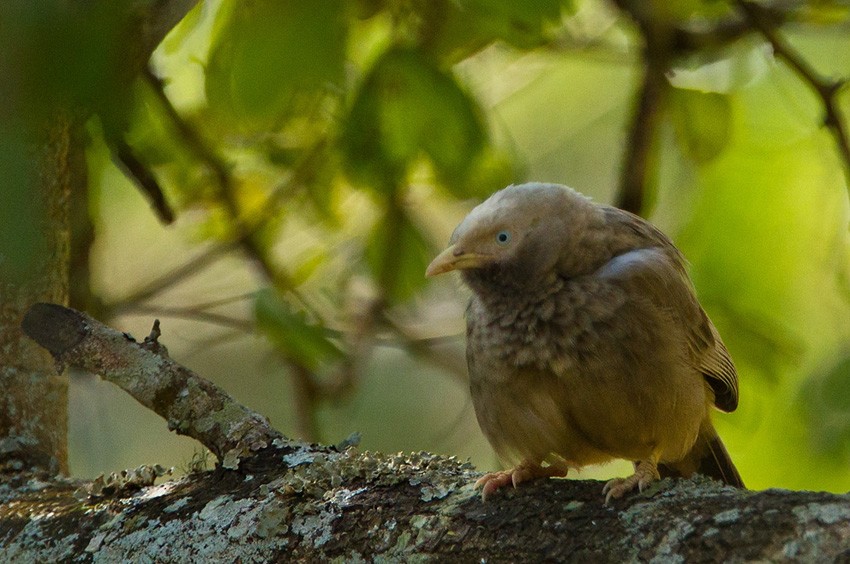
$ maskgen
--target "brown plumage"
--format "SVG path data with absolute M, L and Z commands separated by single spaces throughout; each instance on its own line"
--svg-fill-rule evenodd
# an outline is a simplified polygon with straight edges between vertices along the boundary
M 515 466 L 512 470 L 488 474 L 479 481 L 485 496 L 502 486 L 541 476 L 565 475 L 568 469 L 619 459 L 634 461 L 635 473 L 628 478 L 611 480 L 605 487 L 606 501 L 647 485 L 661 475 L 688 476 L 697 471 L 742 488 L 743 483 L 709 419 L 712 407 L 732 412 L 738 404 L 737 373 L 717 331 L 698 302 L 686 272 L 684 258 L 665 235 L 642 218 L 612 207 L 598 204 L 565 186 L 533 183 L 503 189 L 474 209 L 457 227 L 447 248 L 428 266 L 427 276 L 458 269 L 473 293 L 467 312 L 467 354 L 473 403 L 482 430 L 502 460 Z

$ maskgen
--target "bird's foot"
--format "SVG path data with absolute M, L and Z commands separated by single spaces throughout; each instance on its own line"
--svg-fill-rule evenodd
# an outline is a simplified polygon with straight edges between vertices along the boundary
M 660 479 L 660 475 L 658 471 L 656 462 L 649 460 L 643 460 L 636 463 L 634 474 L 626 478 L 616 478 L 607 482 L 603 489 L 603 493 L 606 496 L 605 501 L 606 506 L 613 499 L 617 499 L 636 488 L 640 491 L 642 491 L 653 482 Z
M 486 500 L 492 493 L 503 487 L 510 485 L 516 488 L 520 483 L 538 478 L 564 476 L 567 474 L 567 467 L 560 465 L 541 466 L 540 464 L 528 462 L 524 462 L 510 470 L 487 473 L 475 482 L 474 487 L 482 490 L 482 500 Z

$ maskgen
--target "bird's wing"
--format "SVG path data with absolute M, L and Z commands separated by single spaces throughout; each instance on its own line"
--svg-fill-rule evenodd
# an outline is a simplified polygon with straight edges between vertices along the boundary
M 693 366 L 702 373 L 715 393 L 715 406 L 724 411 L 732 411 L 737 407 L 738 397 L 737 373 L 728 351 L 714 326 L 698 302 L 684 267 L 684 258 L 662 234 L 662 245 L 629 251 L 612 258 L 596 272 L 596 276 L 611 279 L 629 288 L 629 295 L 639 295 L 649 299 L 669 315 L 684 334 Z

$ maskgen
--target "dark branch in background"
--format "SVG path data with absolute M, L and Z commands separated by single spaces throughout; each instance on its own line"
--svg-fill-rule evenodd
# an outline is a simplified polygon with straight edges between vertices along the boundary
M 667 70 L 666 64 L 647 51 L 644 74 L 633 116 L 628 131 L 619 189 L 615 202 L 615 206 L 638 215 L 645 211 L 647 185 L 655 175 L 658 160 L 654 159 L 660 121 L 663 116 L 665 94 L 668 86 L 665 74 Z
M 68 277 L 69 283 L 69 306 L 82 311 L 86 311 L 95 316 L 102 316 L 104 309 L 103 301 L 97 293 L 92 289 L 92 249 L 95 241 L 96 231 L 91 211 L 88 178 L 81 178 L 79 185 L 72 187 L 69 194 L 70 238 Z M 80 165 L 82 170 L 86 170 L 85 155 L 79 156 L 83 161 Z M 79 139 L 80 146 L 85 146 L 85 140 Z
M 648 183 L 654 181 L 657 165 L 656 152 L 660 121 L 663 116 L 666 94 L 669 88 L 666 75 L 669 69 L 672 53 L 673 29 L 663 24 L 659 25 L 651 11 L 651 4 L 638 0 L 615 0 L 615 4 L 631 16 L 640 30 L 644 40 L 644 72 L 632 120 L 628 130 L 625 153 L 619 190 L 615 200 L 616 206 L 636 214 L 644 212 Z
M 677 55 L 699 52 L 722 48 L 744 37 L 752 34 L 756 31 L 752 23 L 745 18 L 735 17 L 725 20 L 721 20 L 706 28 L 702 27 L 695 29 L 678 27 L 673 30 L 672 46 Z M 805 7 L 793 2 L 782 5 L 761 6 L 761 10 L 766 20 L 770 21 L 770 26 L 777 27 L 787 22 L 797 20 L 797 13 Z
M 267 419 L 243 406 L 213 384 L 169 358 L 165 349 L 158 341 L 159 327 L 155 324 L 150 336 L 140 344 L 129 336 L 104 325 L 85 314 L 58 304 L 33 304 L 22 321 L 22 328 L 27 335 L 49 351 L 60 366 L 67 364 L 98 375 L 123 389 L 143 405 L 167 420 L 169 428 L 180 434 L 195 438 L 216 455 L 223 466 L 232 469 L 237 468 L 240 460 L 284 437 L 270 425 Z
M 323 155 L 327 141 L 320 141 L 310 148 L 302 160 L 293 170 L 290 178 L 272 192 L 265 207 L 258 216 L 249 218 L 242 217 L 236 201 L 232 175 L 226 163 L 204 139 L 200 133 L 181 117 L 165 94 L 162 82 L 149 68 L 143 76 L 159 100 L 167 116 L 188 148 L 212 172 L 221 191 L 222 200 L 236 228 L 237 240 L 228 246 L 227 250 L 238 247 L 259 266 L 262 273 L 279 291 L 292 295 L 313 315 L 326 326 L 326 321 L 296 289 L 292 283 L 273 262 L 257 235 L 268 221 L 273 219 L 282 200 L 293 192 L 293 187 L 306 181 L 316 160 Z M 384 299 L 368 308 L 353 330 L 348 332 L 328 330 L 332 337 L 345 339 L 347 346 L 347 355 L 327 381 L 292 359 L 283 359 L 293 380 L 294 401 L 298 432 L 307 440 L 315 441 L 320 439 L 315 412 L 320 402 L 326 400 L 338 400 L 355 389 L 358 374 L 371 346 L 376 342 L 374 334 L 385 306 Z M 384 344 L 401 346 L 465 380 L 465 371 L 457 362 L 445 361 L 438 352 L 431 350 L 429 340 L 418 341 L 392 325 L 390 329 L 398 339 Z M 215 247 L 197 259 L 193 265 L 160 280 L 122 302 L 121 308 L 151 313 L 156 311 L 146 306 L 132 305 L 143 299 L 147 299 L 190 273 L 194 273 L 218 252 Z M 181 309 L 168 308 L 155 313 L 170 314 L 233 327 L 240 326 L 239 321 L 192 307 Z M 394 256 L 388 256 L 380 286 L 389 288 L 396 273 Z M 387 213 L 389 225 L 399 227 L 403 210 L 398 202 L 393 201 Z M 386 246 L 389 254 L 398 253 L 398 245 L 392 244 Z
M 315 374 L 298 362 L 291 361 L 287 363 L 288 371 L 292 381 L 294 400 L 292 404 L 294 409 L 298 435 L 311 442 L 318 442 L 321 437 L 317 416 L 318 405 L 324 394 L 320 387 L 318 380 Z
M 677 54 L 692 53 L 725 47 L 746 36 L 753 32 L 750 24 L 742 20 L 724 20 L 707 29 L 674 28 L 671 45 Z
M 799 5 L 777 6 L 766 6 L 746 0 L 736 0 L 735 4 L 743 15 L 742 19 L 724 20 L 707 29 L 667 28 L 665 23 L 659 23 L 652 12 L 652 4 L 636 0 L 613 0 L 614 4 L 634 20 L 641 32 L 644 42 L 644 73 L 634 114 L 628 131 L 626 151 L 620 185 L 615 204 L 619 207 L 635 213 L 645 212 L 647 189 L 650 185 L 657 165 L 654 161 L 656 141 L 664 104 L 664 93 L 669 87 L 665 77 L 673 57 L 704 50 L 720 48 L 754 32 L 760 33 L 772 47 L 776 56 L 786 62 L 815 92 L 824 106 L 824 123 L 832 132 L 844 164 L 845 176 L 850 180 L 850 135 L 840 110 L 838 97 L 847 81 L 824 78 L 778 33 L 777 28 L 794 17 L 794 13 L 800 9 Z
M 773 49 L 775 55 L 785 61 L 815 92 L 821 100 L 825 110 L 824 123 L 832 132 L 844 163 L 845 175 L 850 180 L 850 142 L 846 125 L 843 120 L 838 104 L 838 96 L 841 90 L 846 84 L 845 80 L 828 79 L 820 75 L 777 31 L 777 21 L 770 11 L 758 4 L 745 0 L 736 0 L 736 4 L 745 16 L 748 22 L 766 39 Z
M 103 304 L 98 296 L 91 291 L 89 256 L 94 239 L 94 229 L 89 214 L 87 185 L 72 191 L 71 200 L 72 225 L 70 279 L 70 304 L 81 310 L 98 313 L 98 316 L 109 314 L 109 306 Z M 136 0 L 127 6 L 133 12 L 136 23 L 132 37 L 139 42 L 131 50 L 133 59 L 121 62 L 125 67 L 134 69 L 124 77 L 128 80 L 135 80 L 137 68 L 145 68 L 152 53 L 171 29 L 197 4 L 199 0 Z M 116 160 L 124 161 L 125 168 L 134 168 L 138 174 L 133 174 L 139 185 L 145 184 L 143 191 L 148 194 L 161 219 L 167 222 L 173 221 L 173 213 L 166 203 L 161 191 L 147 168 L 134 157 L 131 150 L 115 151 L 116 146 L 109 142 Z M 123 152 L 127 159 L 120 159 L 119 152 Z

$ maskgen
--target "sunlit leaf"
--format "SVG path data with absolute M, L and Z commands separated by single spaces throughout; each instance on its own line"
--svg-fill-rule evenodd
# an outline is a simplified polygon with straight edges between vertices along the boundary
M 293 284 L 298 285 L 302 284 L 311 276 L 315 273 L 317 269 L 327 263 L 328 257 L 327 252 L 323 249 L 316 248 L 308 251 L 301 256 L 299 261 L 290 271 L 289 277 Z
M 124 138 L 142 162 L 150 168 L 167 194 L 169 200 L 179 209 L 204 200 L 208 200 L 219 193 L 219 186 L 209 170 L 199 158 L 178 131 L 177 124 L 172 121 L 159 99 L 153 92 L 147 83 L 137 82 L 135 86 L 132 106 L 127 111 L 127 128 L 124 133 Z M 182 117 L 191 124 L 191 116 Z
M 237 128 L 262 128 L 273 127 L 294 110 L 299 95 L 313 95 L 342 80 L 346 31 L 344 4 L 338 0 L 324 0 L 320 2 L 280 2 L 276 0 L 258 0 L 243 4 L 231 0 L 222 7 L 216 27 L 206 74 L 206 90 L 210 106 L 219 118 Z M 228 5 L 238 3 L 238 10 Z
M 840 25 L 846 23 L 850 14 L 850 9 L 845 2 L 835 2 L 828 1 L 824 2 L 807 2 L 800 10 L 797 16 L 802 22 L 821 25 Z
M 330 340 L 327 332 L 322 326 L 308 321 L 303 313 L 295 311 L 291 306 L 281 299 L 274 290 L 266 289 L 257 293 L 254 306 L 254 311 L 257 327 L 274 345 L 283 355 L 314 371 L 319 369 L 324 364 L 338 360 L 344 355 L 336 344 Z
M 349 168 L 354 177 L 368 184 L 385 189 L 394 185 L 409 165 L 423 153 L 430 158 L 439 176 L 446 178 L 465 176 L 474 157 L 485 144 L 486 136 L 478 107 L 451 76 L 439 70 L 419 52 L 406 49 L 393 49 L 386 53 L 374 66 L 360 88 L 345 125 L 343 145 Z
M 143 155 L 146 163 L 151 166 L 172 163 L 178 158 L 185 157 L 186 150 L 176 133 L 173 123 L 169 123 L 159 101 L 149 85 L 138 81 L 134 88 L 133 103 L 128 112 L 128 127 L 125 133 L 126 141 L 132 145 L 135 150 Z
M 737 42 L 731 46 L 717 51 L 700 51 L 687 58 L 678 60 L 669 75 L 670 83 L 678 88 L 707 92 L 728 93 L 759 80 L 769 71 L 773 62 L 772 50 L 769 45 L 755 38 Z
M 171 54 L 178 50 L 191 34 L 197 30 L 199 24 L 203 19 L 205 3 L 201 2 L 192 8 L 174 28 L 172 28 L 163 40 L 161 46 L 167 53 Z

